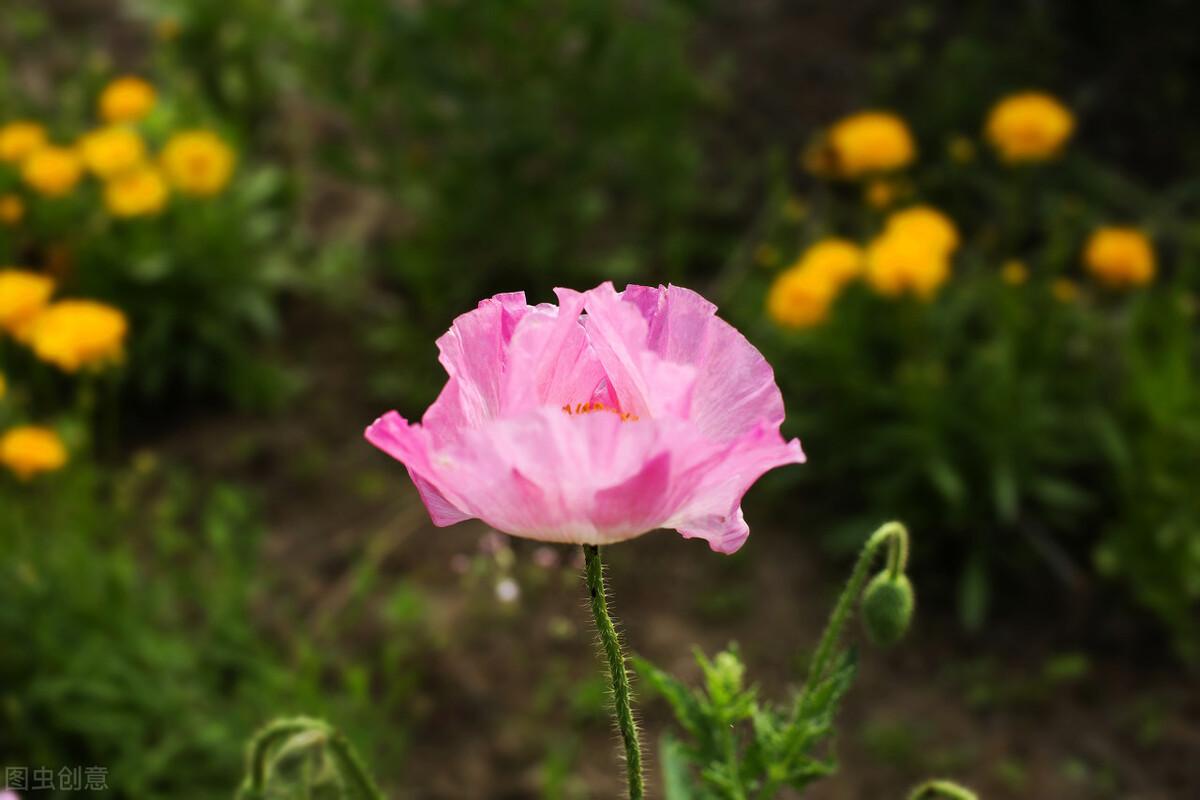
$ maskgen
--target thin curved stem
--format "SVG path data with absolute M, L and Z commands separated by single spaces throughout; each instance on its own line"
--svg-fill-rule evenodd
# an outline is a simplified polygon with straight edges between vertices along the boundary
M 303 717 L 274 720 L 257 733 L 248 747 L 248 776 L 245 784 L 238 794 L 239 800 L 256 800 L 263 797 L 266 786 L 269 756 L 275 748 L 293 737 L 310 731 L 318 733 L 329 747 L 341 777 L 349 782 L 353 798 L 367 800 L 385 800 L 383 795 L 369 775 L 361 759 L 343 736 L 322 720 Z
M 613 692 L 614 707 L 617 724 L 624 743 L 628 783 L 629 800 L 642 800 L 644 793 L 640 746 L 637 727 L 633 717 L 630 686 L 626 668 L 625 659 L 617 632 L 609 615 L 603 575 L 603 567 L 598 546 L 584 544 L 585 566 L 585 575 L 591 607 L 606 659 Z
M 874 532 L 864 546 L 831 615 L 810 665 L 805 691 L 816 685 L 823 676 L 851 613 L 854 603 L 861 593 L 867 578 L 870 566 L 878 550 L 886 543 L 889 548 L 887 563 L 889 572 L 894 579 L 906 568 L 908 549 L 908 532 L 900 522 L 887 522 Z

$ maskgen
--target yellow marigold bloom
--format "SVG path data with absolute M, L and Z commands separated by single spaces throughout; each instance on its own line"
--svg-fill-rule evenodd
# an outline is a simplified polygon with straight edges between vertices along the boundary
M 15 121 L 0 127 L 0 161 L 12 163 L 18 163 L 47 143 L 47 137 L 44 127 L 38 123 L 27 121 Z
M 792 268 L 815 273 L 829 282 L 835 291 L 851 280 L 858 277 L 863 272 L 863 251 L 854 243 L 845 239 L 831 237 L 819 241 L 808 248 Z
M 836 296 L 837 289 L 826 276 L 807 269 L 791 268 L 781 273 L 770 287 L 766 300 L 766 309 L 769 317 L 780 326 L 793 329 L 809 328 L 820 324 L 827 319 L 829 310 Z
M 929 241 L 920 237 L 886 232 L 870 243 L 866 252 L 866 280 L 875 291 L 884 296 L 896 297 L 906 293 L 911 293 L 922 299 L 931 299 L 950 275 L 949 251 L 933 246 Z
M 67 460 L 67 451 L 59 436 L 51 429 L 35 426 L 21 426 L 9 430 L 0 437 L 0 462 L 22 480 L 28 480 L 40 473 L 56 471 L 64 466 Z
M 209 196 L 220 192 L 230 180 L 234 164 L 234 154 L 230 147 L 213 132 L 202 130 L 177 133 L 169 140 L 162 153 L 162 166 L 171 184 L 182 193 L 199 196 Z
M 986 123 L 985 134 L 1004 160 L 1010 162 L 1025 162 L 1046 160 L 1056 155 L 1072 133 L 1075 125 L 1073 114 L 1053 96 L 1040 92 L 1025 92 L 1008 96 L 996 104 L 990 112 Z
M 897 192 L 894 184 L 885 180 L 873 180 L 864 189 L 864 202 L 869 206 L 877 210 L 882 210 L 892 205 L 896 198 Z
M 828 142 L 838 173 L 844 177 L 853 178 L 872 173 L 890 171 L 904 167 L 914 159 L 916 150 L 913 138 L 905 122 L 897 116 L 884 112 L 869 111 L 850 115 L 837 122 L 829 131 Z
M 1003 281 L 1007 284 L 1014 286 L 1021 285 L 1027 282 L 1028 278 L 1028 270 L 1025 264 L 1019 260 L 1015 259 L 1011 259 L 1003 263 L 1001 270 L 1001 276 Z
M 1051 292 L 1055 299 L 1063 303 L 1072 303 L 1077 300 L 1080 292 L 1078 284 L 1071 280 L 1066 278 L 1058 278 L 1053 281 L 1051 285 Z
M 1152 244 L 1144 233 L 1136 228 L 1122 227 L 1103 227 L 1094 232 L 1087 243 L 1084 254 L 1084 263 L 1090 273 L 1103 284 L 1111 288 L 1124 288 L 1146 284 L 1153 279 L 1156 269 L 1156 259 Z
M 168 189 L 165 179 L 155 167 L 141 166 L 107 181 L 104 190 L 104 200 L 107 210 L 114 216 L 124 218 L 153 215 L 158 213 L 165 207 L 168 196 Z
M 24 216 L 25 210 L 25 206 L 24 202 L 20 196 L 12 193 L 7 193 L 0 196 L 0 222 L 9 225 L 14 225 L 19 222 Z
M 50 305 L 33 321 L 28 343 L 39 358 L 68 372 L 74 372 L 85 367 L 102 366 L 120 360 L 127 328 L 126 318 L 121 311 L 99 302 L 84 300 L 63 300 Z
M 42 311 L 54 290 L 54 282 L 49 278 L 40 274 L 15 268 L 0 268 L 0 328 L 19 338 L 35 317 Z
M 124 76 L 111 81 L 104 89 L 99 97 L 98 108 L 101 119 L 110 123 L 135 122 L 144 118 L 153 108 L 156 98 L 155 89 L 147 81 L 135 76 Z
M 85 165 L 97 176 L 103 178 L 111 178 L 134 168 L 144 160 L 146 152 L 145 143 L 139 134 L 131 128 L 121 125 L 113 125 L 90 132 L 82 137 L 79 143 L 79 151 Z
M 70 193 L 81 179 L 83 167 L 80 159 L 73 149 L 53 146 L 46 146 L 36 151 L 24 160 L 22 167 L 22 178 L 34 190 L 47 197 L 60 197 Z
M 956 226 L 945 214 L 934 208 L 926 205 L 918 205 L 890 214 L 885 223 L 885 235 L 894 234 L 904 237 L 918 240 L 935 250 L 949 254 L 953 253 L 959 246 L 959 236 Z

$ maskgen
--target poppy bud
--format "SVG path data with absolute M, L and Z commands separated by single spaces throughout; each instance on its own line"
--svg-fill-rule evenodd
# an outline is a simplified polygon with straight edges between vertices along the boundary
M 909 579 L 903 574 L 893 577 L 885 570 L 873 578 L 864 591 L 862 602 L 862 620 L 869 638 L 877 645 L 883 647 L 891 646 L 901 639 L 910 625 L 915 605 L 914 593 Z

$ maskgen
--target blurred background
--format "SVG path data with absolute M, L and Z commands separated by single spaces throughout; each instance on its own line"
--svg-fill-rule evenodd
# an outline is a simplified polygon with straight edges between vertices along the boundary
M 794 685 L 856 547 L 885 518 L 909 523 L 919 604 L 915 634 L 892 652 L 869 652 L 841 720 L 840 771 L 807 797 L 886 798 L 932 773 L 960 778 L 989 798 L 1184 798 L 1200 796 L 1200 384 L 1196 374 L 1200 268 L 1200 19 L 1187 3 L 705 0 L 0 0 L 0 562 L 0 764 L 105 767 L 112 797 L 226 797 L 241 777 L 243 742 L 270 717 L 300 712 L 330 719 L 362 750 L 391 797 L 612 798 L 620 778 L 574 550 L 509 539 L 472 524 L 433 529 L 402 468 L 363 442 L 362 427 L 390 407 L 416 417 L 444 382 L 432 340 L 485 295 L 519 289 L 544 302 L 553 286 L 674 282 L 701 291 L 769 357 L 810 463 L 771 474 L 747 497 L 750 543 L 732 558 L 660 532 L 609 552 L 615 610 L 633 650 L 694 679 L 691 650 L 736 642 L 766 694 Z M 670 721 L 662 702 L 645 696 L 641 711 L 652 744 Z

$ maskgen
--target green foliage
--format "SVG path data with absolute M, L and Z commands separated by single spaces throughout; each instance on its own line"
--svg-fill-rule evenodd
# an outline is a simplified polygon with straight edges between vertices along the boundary
M 282 639 L 261 629 L 254 610 L 267 601 L 282 609 L 256 558 L 260 534 L 248 495 L 226 484 L 204 489 L 178 471 L 159 471 L 146 462 L 111 486 L 82 462 L 27 485 L 0 475 L 0 636 L 12 644 L 0 653 L 0 746 L 9 764 L 86 764 L 106 767 L 114 796 L 144 798 L 209 798 L 228 794 L 238 771 L 242 742 L 266 719 L 286 709 L 323 714 L 346 726 L 392 762 L 403 747 L 403 697 L 392 697 L 385 703 L 355 694 L 337 659 L 325 656 L 332 644 L 290 630 Z M 391 670 L 412 669 L 403 663 L 390 665 Z
M 705 679 L 703 689 L 692 689 L 643 659 L 635 659 L 635 667 L 650 687 L 667 701 L 687 738 L 683 742 L 668 736 L 661 745 L 668 800 L 699 800 L 709 798 L 771 797 L 784 786 L 799 790 L 836 770 L 836 761 L 824 752 L 833 734 L 834 715 L 855 674 L 855 658 L 844 653 L 829 674 L 798 692 L 789 704 L 777 705 L 760 700 L 756 688 L 744 685 L 745 668 L 734 648 L 720 653 L 711 661 L 701 653 L 695 654 Z
M 920 569 L 956 578 L 963 622 L 978 630 L 998 598 L 1023 596 L 1008 590 L 1030 580 L 1078 589 L 1094 561 L 1103 576 L 1119 577 L 1171 629 L 1182 653 L 1195 654 L 1200 541 L 1195 484 L 1200 474 L 1193 447 L 1200 394 L 1194 300 L 1200 244 L 1186 218 L 1196 209 L 1195 187 L 1188 183 L 1154 194 L 1076 151 L 1045 165 L 1006 167 L 986 153 L 966 163 L 935 151 L 908 174 L 891 180 L 905 196 L 901 204 L 930 203 L 953 218 L 962 240 L 949 280 L 931 301 L 881 297 L 859 283 L 845 287 L 822 326 L 785 332 L 763 318 L 769 272 L 745 269 L 735 291 L 734 315 L 761 342 L 788 400 L 789 424 L 819 468 L 791 473 L 854 531 L 858 521 L 898 512 L 931 537 Z M 815 241 L 834 234 L 866 244 L 883 229 L 887 213 L 863 206 L 859 185 L 821 184 L 812 189 L 805 215 L 798 217 L 792 189 L 782 179 L 769 205 L 762 243 L 789 260 Z M 1081 256 L 1090 233 L 1103 225 L 1140 223 L 1155 244 L 1159 270 L 1153 284 L 1121 292 L 1105 288 L 1086 275 Z M 1005 278 L 1004 264 L 1019 260 L 1028 278 Z M 929 584 L 943 598 L 951 589 Z
M 668 800 L 770 798 L 786 786 L 799 790 L 836 770 L 836 762 L 828 752 L 837 710 L 854 677 L 856 663 L 853 654 L 841 651 L 839 644 L 857 603 L 878 595 L 879 585 L 907 587 L 907 608 L 902 625 L 897 624 L 895 609 L 889 612 L 894 626 L 883 635 L 874 630 L 870 635 L 892 645 L 904 632 L 912 612 L 912 590 L 904 573 L 909 547 L 908 529 L 896 521 L 880 526 L 867 541 L 835 605 L 809 666 L 806 683 L 787 704 L 777 705 L 760 700 L 755 686 L 746 687 L 744 666 L 734 646 L 710 660 L 697 650 L 696 657 L 704 677 L 704 687 L 695 691 L 643 659 L 634 659 L 636 668 L 653 690 L 665 698 L 688 739 L 682 743 L 668 736 L 663 743 L 664 775 Z M 866 577 L 879 552 L 886 549 L 888 572 L 881 574 L 865 593 Z M 868 631 L 879 621 L 867 618 Z
M 326 161 L 340 172 L 382 192 L 392 224 L 384 232 L 384 274 L 398 305 L 374 336 L 375 344 L 402 357 L 390 359 L 388 392 L 430 391 L 418 369 L 433 368 L 427 337 L 490 293 L 522 289 L 538 300 L 549 299 L 552 286 L 588 286 L 602 281 L 677 279 L 712 251 L 713 234 L 695 221 L 727 199 L 705 189 L 699 121 L 712 104 L 711 87 L 688 54 L 695 17 L 689 3 L 534 2 L 397 4 L 384 0 L 320 5 L 314 41 L 303 52 L 306 89 L 319 95 L 352 136 L 332 136 L 324 148 Z

